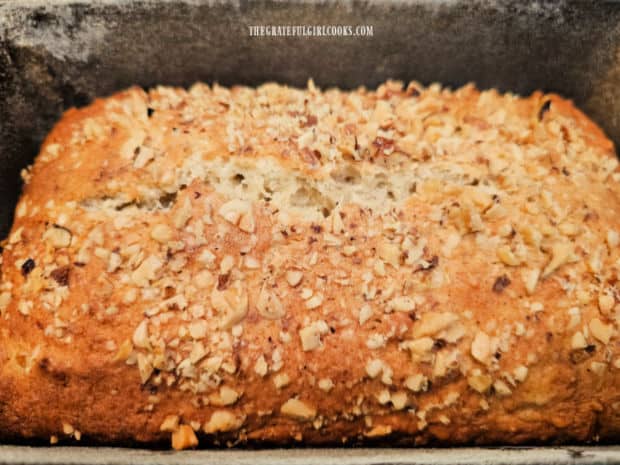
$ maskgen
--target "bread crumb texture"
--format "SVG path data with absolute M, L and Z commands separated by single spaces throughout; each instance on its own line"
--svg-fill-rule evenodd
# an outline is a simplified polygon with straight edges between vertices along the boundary
M 176 450 L 208 445 L 271 444 L 510 444 L 616 440 L 620 437 L 620 252 L 620 170 L 611 141 L 566 99 L 538 92 L 526 98 L 466 86 L 456 90 L 390 81 L 373 90 L 320 90 L 310 81 L 305 90 L 270 84 L 255 88 L 196 85 L 187 90 L 159 86 L 147 92 L 135 87 L 82 108 L 69 110 L 48 136 L 33 166 L 23 172 L 25 184 L 9 237 L 2 244 L 0 300 L 0 438 L 41 438 L 56 443 L 154 444 L 168 440 Z

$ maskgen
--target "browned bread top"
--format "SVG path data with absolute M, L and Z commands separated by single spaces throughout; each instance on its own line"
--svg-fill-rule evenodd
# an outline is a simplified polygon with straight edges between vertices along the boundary
M 0 291 L 0 435 L 6 437 L 88 437 L 99 442 L 158 441 L 172 434 L 175 448 L 216 441 L 325 444 L 382 438 L 404 444 L 520 443 L 529 441 L 614 439 L 620 432 L 619 264 L 620 222 L 620 172 L 611 141 L 567 100 L 537 92 L 528 98 L 467 87 L 456 90 L 388 82 L 374 91 L 317 90 L 311 82 L 304 91 L 269 83 L 258 88 L 194 85 L 189 91 L 160 87 L 148 92 L 133 88 L 79 110 L 69 110 L 47 138 L 32 169 L 23 172 L 26 186 L 3 252 Z

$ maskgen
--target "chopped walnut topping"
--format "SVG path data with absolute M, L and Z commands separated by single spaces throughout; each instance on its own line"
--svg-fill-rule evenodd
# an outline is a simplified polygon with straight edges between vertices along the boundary
M 429 337 L 422 337 L 422 338 L 405 341 L 403 344 L 403 347 L 410 350 L 413 361 L 430 362 L 432 359 L 432 350 L 434 346 L 434 340 Z
M 64 434 L 67 435 L 72 435 L 74 432 L 75 431 L 73 426 L 70 424 L 66 422 L 63 422 L 62 425 L 62 429 Z
M 608 315 L 613 308 L 615 304 L 615 300 L 613 296 L 607 293 L 601 293 L 598 298 L 598 305 L 600 310 L 602 314 Z
M 19 243 L 22 239 L 23 227 L 20 227 L 12 233 L 9 238 L 9 244 L 12 245 Z M 45 239 L 45 234 L 44 237 Z
M 559 268 L 570 261 L 572 254 L 572 248 L 568 243 L 564 242 L 559 242 L 552 245 L 551 252 L 552 258 L 545 268 L 542 274 L 543 279 L 547 277 Z
M 280 389 L 289 385 L 290 381 L 290 379 L 288 375 L 284 373 L 280 373 L 280 374 L 275 375 L 273 380 L 274 384 L 277 389 Z
M 382 360 L 378 359 L 372 359 L 367 362 L 366 367 L 366 372 L 370 378 L 374 379 L 375 378 L 381 373 L 385 364 Z
M 380 437 L 386 436 L 392 433 L 392 427 L 388 425 L 376 425 L 368 431 L 364 432 L 364 436 L 369 438 Z
M 301 283 L 303 276 L 303 272 L 298 270 L 288 270 L 286 273 L 286 279 L 288 283 L 291 287 L 295 287 Z
M 571 348 L 575 350 L 584 349 L 588 346 L 587 342 L 582 332 L 578 331 L 574 333 L 571 339 Z
M 0 293 L 0 314 L 3 313 L 6 308 L 7 308 L 11 301 L 12 297 L 11 293 L 7 291 Z
M 329 328 L 326 322 L 321 320 L 315 322 L 310 325 L 303 328 L 299 331 L 300 339 L 301 337 L 302 349 L 305 351 L 309 351 L 314 350 L 322 346 L 321 336 L 329 332 Z
M 155 153 L 151 148 L 143 146 L 139 146 L 137 150 L 139 149 L 139 151 L 135 157 L 133 166 L 137 169 L 144 168 L 150 161 L 154 159 Z
M 192 216 L 192 206 L 189 197 L 185 197 L 180 207 L 174 215 L 173 219 L 173 223 L 175 227 L 179 230 L 184 228 L 187 223 Z
M 605 372 L 607 369 L 608 364 L 602 362 L 592 361 L 590 364 L 590 370 L 595 374 L 598 376 L 602 376 Z
M 154 368 L 149 358 L 141 353 L 137 353 L 137 359 L 139 371 L 140 376 L 142 384 L 145 384 L 151 376 L 154 370 Z
M 173 236 L 173 230 L 167 225 L 163 224 L 155 225 L 151 231 L 151 238 L 162 244 L 165 244 L 172 240 Z
M 180 419 L 178 415 L 168 415 L 164 420 L 160 426 L 160 431 L 165 432 L 172 432 L 177 430 L 179 426 L 179 423 Z
M 341 252 L 344 256 L 349 257 L 353 256 L 357 251 L 357 249 L 356 247 L 351 245 L 347 245 L 342 248 Z
M 234 199 L 227 202 L 221 206 L 218 212 L 224 219 L 230 223 L 238 226 L 243 231 L 249 233 L 254 233 L 256 228 L 251 206 L 248 202 L 238 199 Z
M 124 361 L 128 359 L 130 355 L 133 350 L 133 345 L 129 339 L 125 339 L 121 344 L 118 350 L 113 359 L 114 362 L 120 361 Z
M 321 390 L 325 392 L 329 392 L 333 389 L 334 385 L 333 381 L 328 378 L 324 378 L 320 380 L 319 379 L 318 386 Z
M 400 296 L 402 297 L 398 297 L 391 299 L 388 303 L 388 309 L 392 311 L 403 312 L 408 312 L 412 311 L 416 308 L 416 304 L 414 300 L 410 297 L 404 296 Z
M 245 420 L 245 416 L 237 416 L 233 413 L 227 410 L 218 410 L 212 413 L 210 420 L 204 425 L 203 431 L 208 434 L 212 434 L 220 432 L 228 432 L 238 430 L 243 424 Z
M 307 309 L 314 309 L 320 307 L 323 302 L 323 295 L 321 294 L 315 294 L 310 298 L 306 301 L 305 305 Z
M 33 307 L 33 303 L 32 301 L 20 300 L 18 304 L 18 310 L 22 315 L 26 316 L 30 315 L 30 313 Z
M 109 256 L 108 259 L 108 263 L 107 272 L 110 273 L 114 273 L 120 266 L 122 262 L 122 260 L 121 256 L 117 253 L 112 252 Z
M 611 324 L 608 325 L 604 323 L 598 318 L 595 318 L 590 321 L 589 326 L 590 331 L 592 336 L 604 344 L 608 344 L 612 336 L 614 330 Z
M 104 261 L 107 261 L 109 257 L 110 253 L 110 251 L 106 249 L 101 247 L 97 247 L 94 252 L 95 256 L 99 258 Z
M 590 256 L 586 262 L 590 270 L 594 273 L 600 273 L 602 269 L 603 263 L 602 255 L 603 251 L 603 246 L 597 248 L 589 254 Z
M 196 274 L 194 279 L 194 283 L 197 287 L 201 289 L 205 289 L 213 285 L 215 280 L 213 275 L 207 270 L 203 270 Z
M 447 257 L 451 257 L 454 250 L 460 243 L 462 239 L 460 234 L 454 232 L 449 234 L 441 250 L 442 254 Z
M 475 370 L 468 378 L 468 383 L 471 388 L 480 393 L 485 393 L 490 387 L 493 381 L 490 375 L 482 374 L 479 370 Z
M 542 236 L 541 232 L 529 225 L 521 227 L 519 231 L 521 234 L 525 243 L 538 249 L 542 241 Z
M 519 365 L 513 370 L 514 379 L 519 382 L 523 382 L 527 377 L 528 372 L 528 368 L 527 367 L 523 365 Z
M 492 350 L 491 343 L 491 339 L 488 334 L 483 331 L 478 331 L 471 345 L 471 355 L 477 360 L 481 363 L 488 365 L 491 361 Z
M 560 232 L 562 234 L 569 237 L 573 237 L 577 235 L 581 232 L 581 228 L 580 225 L 574 223 L 568 222 L 564 222 L 559 225 L 558 229 Z
M 178 429 L 172 433 L 172 447 L 176 450 L 181 450 L 196 447 L 198 444 L 198 440 L 194 432 L 194 431 L 190 425 L 180 425 Z
M 609 212 L 595 214 L 591 200 L 572 203 L 575 192 L 595 179 L 620 182 L 616 159 L 602 155 L 606 148 L 588 142 L 571 115 L 551 110 L 538 122 L 536 112 L 550 109 L 544 97 L 533 112 L 495 111 L 504 95 L 465 88 L 456 92 L 411 84 L 406 91 L 394 83 L 373 91 L 321 93 L 310 83 L 308 93 L 269 85 L 256 90 L 197 86 L 189 92 L 164 88 L 128 100 L 112 113 L 125 163 L 141 171 L 140 183 L 128 186 L 126 172 L 103 181 L 94 198 L 38 204 L 27 191 L 15 212 L 21 224 L 11 233 L 4 256 L 8 280 L 19 281 L 14 289 L 0 286 L 0 311 L 4 320 L 32 313 L 50 335 L 69 345 L 80 336 L 82 320 L 90 315 L 104 323 L 142 314 L 129 341 L 112 330 L 93 342 L 105 359 L 138 367 L 149 411 L 158 422 L 171 412 L 148 391 L 175 389 L 194 394 L 195 413 L 185 408 L 183 417 L 209 411 L 235 396 L 224 387 L 255 369 L 255 382 L 289 391 L 286 384 L 317 386 L 312 398 L 336 391 L 364 393 L 348 400 L 339 417 L 320 417 L 307 428 L 366 416 L 366 436 L 390 434 L 394 422 L 368 411 L 374 393 L 395 409 L 411 409 L 407 414 L 421 429 L 455 421 L 440 400 L 452 383 L 468 382 L 472 391 L 506 396 L 534 374 L 527 371 L 561 342 L 586 352 L 570 354 L 595 374 L 618 369 L 617 340 L 620 304 L 616 303 L 620 237 Z M 357 370 L 329 372 L 321 345 L 333 351 L 367 352 Z M 207 433 L 239 429 L 244 420 L 231 410 L 215 411 L 204 428 Z M 168 116 L 181 122 L 175 137 L 202 131 L 204 136 L 173 143 L 166 157 L 161 146 L 162 128 Z M 95 295 L 84 300 L 73 294 L 81 280 L 101 271 Z M 76 143 L 104 135 L 104 125 L 92 118 L 74 136 Z M 285 370 L 284 359 L 300 348 L 294 338 L 298 330 L 304 358 L 304 373 Z M 478 304 L 493 291 L 502 308 L 492 319 Z M 49 143 L 43 154 L 49 161 L 61 155 L 71 158 L 69 147 Z M 458 266 L 470 248 L 472 265 L 488 265 L 470 277 Z M 486 409 L 503 401 L 479 396 L 465 407 Z M 463 116 L 457 107 L 471 97 L 480 101 L 472 114 Z M 466 286 L 472 290 L 472 312 L 459 307 Z M 175 415 L 164 419 L 165 431 L 176 432 L 182 419 Z M 388 363 L 401 363 L 409 354 L 413 360 L 395 376 Z M 273 149 L 274 160 L 254 156 L 265 143 Z M 35 220 L 43 215 L 47 221 L 37 241 Z M 38 260 L 35 269 L 21 268 L 24 260 L 31 255 Z M 235 156 L 211 157 L 221 144 Z M 67 281 L 65 267 L 71 267 L 71 289 L 60 284 Z M 437 394 L 415 395 L 428 389 L 432 379 Z M 540 301 L 521 306 L 536 291 Z M 153 222 L 145 223 L 140 213 L 148 210 Z M 302 305 L 298 316 L 289 306 Z
M 509 246 L 504 245 L 497 249 L 497 255 L 501 262 L 509 266 L 517 266 L 521 265 L 521 261 L 512 251 Z
M 219 313 L 220 319 L 220 327 L 224 329 L 229 329 L 243 320 L 248 312 L 248 297 L 247 292 L 243 283 L 237 280 L 222 291 L 215 287 L 211 294 L 211 303 L 214 309 Z
M 414 392 L 422 392 L 428 390 L 428 379 L 423 375 L 418 373 L 414 375 L 408 376 L 405 381 L 405 386 L 410 390 Z
M 315 418 L 317 413 L 316 408 L 307 403 L 295 398 L 291 398 L 284 403 L 280 409 L 282 414 L 289 417 L 299 420 L 306 421 L 311 420 Z
M 147 287 L 151 281 L 155 279 L 158 273 L 163 266 L 162 262 L 158 257 L 151 255 L 143 261 L 139 267 L 135 270 L 133 272 L 131 277 L 134 284 L 140 287 Z
M 255 373 L 262 377 L 266 375 L 268 370 L 268 366 L 264 356 L 260 355 L 257 360 L 254 366 L 254 369 Z
M 84 265 L 89 263 L 90 259 L 90 255 L 88 251 L 85 247 L 81 247 L 78 251 L 76 258 L 76 262 Z
M 220 271 L 221 275 L 227 275 L 232 269 L 234 265 L 234 258 L 230 255 L 225 255 L 222 259 L 220 263 Z
M 190 336 L 194 339 L 200 339 L 204 338 L 207 334 L 207 322 L 204 320 L 196 320 L 191 322 L 189 326 L 189 332 Z
M 377 248 L 377 252 L 380 258 L 385 262 L 389 264 L 395 268 L 398 268 L 401 254 L 400 247 L 396 244 L 391 243 L 387 242 L 381 242 Z
M 445 376 L 458 367 L 459 359 L 460 354 L 458 350 L 451 350 L 449 351 L 438 351 L 435 357 L 432 374 L 434 378 L 440 378 Z
M 68 229 L 58 226 L 54 225 L 46 230 L 42 238 L 46 241 L 56 249 L 69 247 L 71 243 L 72 236 L 70 231 Z
M 382 390 L 378 392 L 376 396 L 377 400 L 381 405 L 385 405 L 389 403 L 391 401 L 391 397 L 390 392 L 388 389 L 382 389 Z
M 533 294 L 537 286 L 540 275 L 540 269 L 527 269 L 522 272 L 522 274 L 526 290 L 529 295 Z
M 207 355 L 207 351 L 202 342 L 195 342 L 192 347 L 189 357 L 191 363 L 196 364 L 201 360 Z
M 141 348 L 150 349 L 150 346 L 148 330 L 148 320 L 143 320 L 138 326 L 135 330 L 132 339 L 134 345 Z
M 406 392 L 402 391 L 397 392 L 392 394 L 390 400 L 394 409 L 398 411 L 404 409 L 408 404 L 408 396 Z
M 570 317 L 570 319 L 568 327 L 570 328 L 574 328 L 580 324 L 581 322 L 581 312 L 579 308 L 577 307 L 572 307 L 568 309 L 568 313 Z
M 510 388 L 504 381 L 500 380 L 496 380 L 493 384 L 493 387 L 497 395 L 502 396 L 508 396 L 512 394 L 512 392 Z
M 254 233 L 256 230 L 256 226 L 253 214 L 252 214 L 251 209 L 249 212 L 243 215 L 240 220 L 238 225 L 241 230 L 247 233 Z
M 275 320 L 282 318 L 285 314 L 285 308 L 275 293 L 269 292 L 264 286 L 259 295 L 256 306 L 260 315 L 266 319 Z
M 544 310 L 544 305 L 540 302 L 532 302 L 530 306 L 530 310 L 532 313 L 536 313 L 541 312 Z
M 366 345 L 369 349 L 374 350 L 381 348 L 385 346 L 388 338 L 384 335 L 377 333 L 373 333 L 367 338 Z
M 392 383 L 392 378 L 393 372 L 391 368 L 382 360 L 378 359 L 370 359 L 366 364 L 365 369 L 367 374 L 372 380 L 381 374 L 382 375 L 381 380 L 382 384 L 391 385 Z
M 204 249 L 199 255 L 197 259 L 197 260 L 208 268 L 211 269 L 215 267 L 215 263 L 216 257 L 212 252 L 207 249 Z
M 385 263 L 381 260 L 375 260 L 374 264 L 373 265 L 373 271 L 376 276 L 381 277 L 385 277 L 387 274 L 385 267 Z
M 232 405 L 237 402 L 240 396 L 238 392 L 231 388 L 226 386 L 222 386 L 218 393 L 209 396 L 209 400 L 212 405 L 219 406 L 227 406 Z
M 414 326 L 412 333 L 415 338 L 420 338 L 424 336 L 433 336 L 448 328 L 459 321 L 459 318 L 457 314 L 449 312 L 431 312 L 423 315 L 419 323 Z
M 372 316 L 373 312 L 371 307 L 367 304 L 365 304 L 359 311 L 359 315 L 358 317 L 360 326 L 361 326 L 369 320 Z
M 259 269 L 261 266 L 260 262 L 255 258 L 251 256 L 247 255 L 244 260 L 244 264 L 247 269 Z

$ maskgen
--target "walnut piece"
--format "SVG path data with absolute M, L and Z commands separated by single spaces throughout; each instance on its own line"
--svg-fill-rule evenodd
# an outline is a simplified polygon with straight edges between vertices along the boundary
M 198 446 L 198 440 L 194 432 L 194 431 L 190 425 L 180 425 L 178 429 L 172 433 L 172 447 L 176 450 L 181 450 Z
M 241 281 L 237 280 L 223 290 L 219 290 L 217 287 L 212 290 L 211 297 L 211 303 L 214 309 L 218 312 L 220 319 L 219 326 L 223 329 L 230 329 L 244 319 L 248 311 L 248 295 L 244 285 Z
M 179 426 L 179 423 L 180 419 L 178 415 L 168 415 L 164 420 L 160 426 L 160 431 L 167 432 L 173 432 L 177 430 Z
M 203 426 L 203 431 L 208 434 L 212 434 L 220 432 L 230 432 L 239 429 L 243 424 L 245 420 L 245 416 L 238 416 L 228 410 L 216 410 L 211 416 L 208 422 Z
M 45 231 L 45 232 L 42 238 L 55 248 L 57 249 L 69 247 L 71 243 L 72 235 L 70 231 L 65 228 L 55 225 Z
M 285 314 L 285 310 L 283 305 L 278 297 L 275 293 L 268 291 L 264 286 L 259 295 L 256 306 L 260 315 L 264 318 L 272 320 L 276 320 L 282 318 Z
M 284 403 L 281 407 L 281 413 L 284 415 L 298 420 L 307 421 L 311 420 L 315 418 L 317 413 L 316 408 L 307 403 L 295 398 L 291 398 Z
M 305 351 L 311 351 L 316 349 L 322 346 L 321 336 L 329 332 L 329 328 L 326 322 L 322 320 L 319 320 L 306 327 L 302 328 L 299 332 L 300 337 L 302 345 L 302 349 Z

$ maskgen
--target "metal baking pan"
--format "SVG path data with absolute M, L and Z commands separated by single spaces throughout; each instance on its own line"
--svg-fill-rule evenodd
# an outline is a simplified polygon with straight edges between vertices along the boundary
M 43 138 L 66 108 L 85 105 L 96 96 L 104 96 L 132 85 L 148 87 L 160 84 L 186 86 L 198 81 L 254 85 L 271 80 L 303 87 L 310 76 L 321 87 L 353 88 L 360 85 L 373 86 L 389 78 L 439 83 L 456 86 L 472 81 L 480 87 L 527 94 L 536 89 L 557 92 L 572 99 L 602 126 L 615 143 L 620 145 L 620 2 L 526 0 L 522 1 L 462 0 L 366 1 L 362 0 L 324 1 L 114 0 L 0 0 L 0 238 L 7 235 L 21 187 L 19 172 L 33 160 Z M 374 448 L 370 449 L 287 449 L 171 452 L 87 447 L 30 447 L 22 445 L 0 445 L 0 463 L 52 464 L 208 463 L 299 464 L 411 464 L 434 463 L 519 464 L 620 463 L 620 445 L 577 445 L 570 447 L 417 449 Z M 250 25 L 371 25 L 372 37 L 256 37 L 250 35 Z

